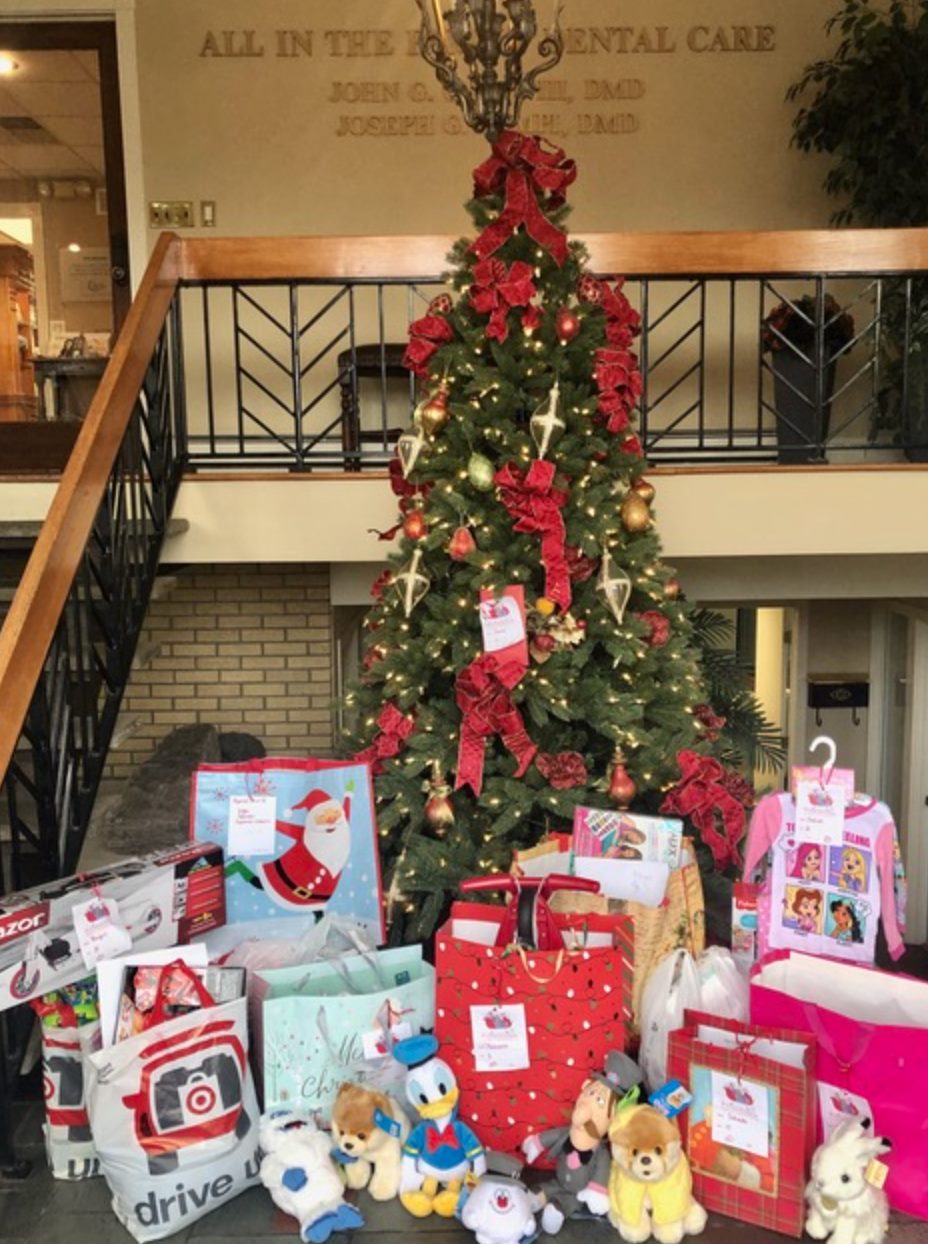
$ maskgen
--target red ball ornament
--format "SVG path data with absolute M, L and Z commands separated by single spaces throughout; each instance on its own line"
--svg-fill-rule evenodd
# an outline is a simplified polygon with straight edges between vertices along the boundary
M 591 305 L 598 305 L 602 303 L 603 297 L 602 283 L 596 278 L 589 274 L 584 274 L 578 283 L 577 292 L 580 301 Z
M 448 545 L 448 553 L 453 560 L 460 561 L 464 559 L 476 550 L 476 543 L 468 527 L 462 525 L 456 529 Z
M 455 819 L 453 807 L 448 796 L 434 793 L 425 804 L 424 813 L 427 823 L 435 830 L 437 835 L 441 838 L 449 827 L 453 824 Z M 447 785 L 442 789 L 447 790 Z
M 557 311 L 555 324 L 557 336 L 563 345 L 570 342 L 578 335 L 581 325 L 580 317 L 571 308 L 563 307 Z
M 543 652 L 551 652 L 556 646 L 556 641 L 553 636 L 545 632 L 543 632 L 533 637 L 532 641 L 535 647 Z
M 403 530 L 405 535 L 409 538 L 417 541 L 423 538 L 428 532 L 428 528 L 421 511 L 415 510 L 408 514 L 405 518 L 403 524 Z
M 442 293 L 433 298 L 429 304 L 428 310 L 430 314 L 447 314 L 451 312 L 453 308 L 453 301 L 450 295 L 446 293 Z
M 609 795 L 619 808 L 627 808 L 637 792 L 636 784 L 626 770 L 621 752 L 617 751 L 614 765 L 610 779 Z

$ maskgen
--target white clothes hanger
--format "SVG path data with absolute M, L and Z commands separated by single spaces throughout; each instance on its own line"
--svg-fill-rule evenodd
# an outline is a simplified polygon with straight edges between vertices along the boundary
M 836 765 L 837 749 L 835 741 L 828 735 L 819 735 L 809 744 L 809 751 L 814 753 L 821 747 L 826 747 L 828 751 L 827 760 L 820 766 L 820 778 L 823 784 L 827 786 Z M 824 776 L 826 768 L 828 769 L 828 777 Z

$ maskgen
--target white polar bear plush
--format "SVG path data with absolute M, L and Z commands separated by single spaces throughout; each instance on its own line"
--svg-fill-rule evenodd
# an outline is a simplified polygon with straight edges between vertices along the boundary
M 812 1158 L 811 1177 L 805 1193 L 810 1208 L 804 1230 L 815 1240 L 831 1239 L 834 1244 L 880 1244 L 888 1228 L 889 1208 L 886 1193 L 867 1182 L 866 1171 L 871 1160 L 890 1151 L 892 1144 L 885 1138 L 867 1136 L 868 1120 L 843 1122 L 827 1141 L 816 1150 Z
M 364 1225 L 364 1219 L 357 1209 L 344 1201 L 344 1186 L 330 1155 L 331 1141 L 316 1125 L 309 1115 L 296 1110 L 281 1108 L 266 1113 L 260 1120 L 259 1143 L 264 1156 L 259 1171 L 260 1178 L 277 1206 L 297 1219 L 300 1227 L 300 1239 L 308 1244 L 324 1244 L 333 1232 L 355 1229 Z
M 518 1179 L 497 1174 L 487 1174 L 481 1178 L 467 1197 L 460 1215 L 463 1225 L 475 1233 L 477 1244 L 521 1244 L 534 1239 L 537 1233 L 535 1213 L 545 1203 L 542 1196 L 529 1192 Z

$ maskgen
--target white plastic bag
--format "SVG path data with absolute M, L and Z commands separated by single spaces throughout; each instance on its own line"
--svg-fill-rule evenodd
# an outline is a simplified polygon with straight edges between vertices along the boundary
M 749 1017 L 749 978 L 739 971 L 729 950 L 721 947 L 709 947 L 697 960 L 697 969 L 700 981 L 700 1010 L 716 1016 L 747 1022 Z
M 87 1109 L 102 1172 L 113 1194 L 113 1212 L 138 1241 L 153 1240 L 184 1230 L 194 1221 L 257 1182 L 260 1159 L 258 1148 L 258 1110 L 247 1059 L 248 1039 L 245 999 L 203 1008 L 165 1022 L 85 1058 Z
M 225 966 L 244 967 L 248 973 L 312 963 L 318 960 L 374 950 L 376 945 L 370 930 L 351 918 L 327 913 L 319 921 L 313 921 L 296 937 L 293 920 L 273 920 L 226 926 L 208 934 L 203 938 L 212 960 L 221 959 Z
M 693 957 L 683 948 L 674 951 L 660 961 L 645 983 L 641 1006 L 641 1044 L 639 1061 L 647 1083 L 652 1092 L 667 1082 L 668 1034 L 682 1026 L 685 1009 L 701 1009 L 701 991 L 699 974 Z

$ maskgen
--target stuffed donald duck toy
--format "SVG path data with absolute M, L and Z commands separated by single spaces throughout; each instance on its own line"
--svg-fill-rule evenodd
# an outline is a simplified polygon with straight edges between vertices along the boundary
M 459 1091 L 453 1071 L 437 1056 L 439 1042 L 429 1033 L 400 1040 L 393 1048 L 392 1055 L 407 1067 L 405 1086 L 407 1098 L 423 1120 L 409 1134 L 403 1149 L 400 1185 L 400 1201 L 415 1217 L 426 1217 L 434 1212 L 447 1218 L 454 1217 L 465 1176 L 481 1177 L 486 1171 L 485 1150 L 472 1130 L 455 1117 Z

